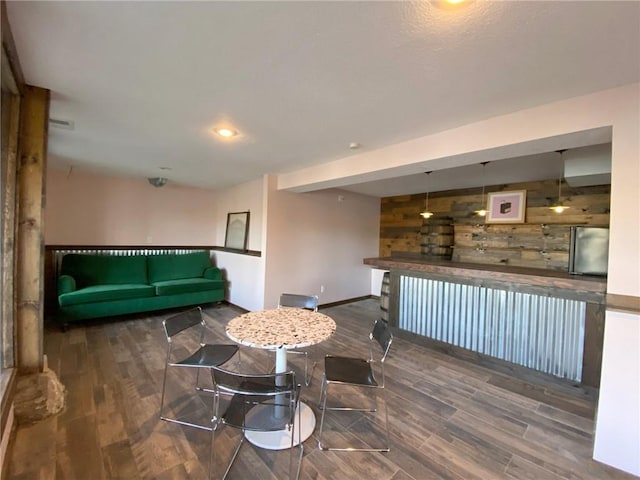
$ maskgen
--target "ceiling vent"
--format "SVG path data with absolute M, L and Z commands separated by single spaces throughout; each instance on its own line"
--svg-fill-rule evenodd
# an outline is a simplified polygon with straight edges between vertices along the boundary
M 50 118 L 49 122 L 51 126 L 57 128 L 70 130 L 74 130 L 74 122 L 69 120 L 66 120 Z

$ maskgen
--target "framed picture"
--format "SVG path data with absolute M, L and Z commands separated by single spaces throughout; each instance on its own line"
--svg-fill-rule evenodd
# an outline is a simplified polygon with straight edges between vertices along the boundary
M 526 190 L 519 190 L 517 191 L 509 191 L 488 193 L 488 198 L 487 205 L 488 213 L 486 219 L 486 223 L 524 223 L 525 217 Z
M 240 212 L 228 213 L 225 240 L 225 248 L 246 251 L 246 247 L 249 227 L 249 219 L 250 211 Z

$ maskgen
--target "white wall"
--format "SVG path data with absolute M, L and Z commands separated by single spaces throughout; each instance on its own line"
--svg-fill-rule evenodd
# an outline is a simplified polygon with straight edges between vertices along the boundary
M 610 311 L 606 312 L 605 346 L 603 353 L 603 362 L 596 433 L 594 449 L 594 459 L 607 464 L 613 465 L 622 470 L 640 476 L 640 388 L 637 383 L 640 376 L 640 317 L 625 313 Z
M 369 294 L 376 296 L 380 296 L 381 292 L 382 282 L 385 271 L 380 269 L 372 268 L 371 271 L 371 293 Z
M 226 300 L 233 304 L 249 311 L 260 310 L 263 308 L 264 287 L 264 261 L 263 257 L 259 257 L 226 252 L 216 251 L 214 255 L 215 264 L 223 271 L 223 276 L 228 282 L 226 296 Z
M 263 247 L 263 197 L 264 191 L 262 178 L 254 181 L 238 185 L 230 188 L 217 191 L 217 196 L 215 209 L 212 213 L 212 218 L 215 219 L 215 224 L 219 226 L 216 231 L 215 245 L 223 246 L 225 242 L 227 215 L 228 213 L 249 211 L 250 215 L 249 230 L 247 248 L 250 250 L 261 250 Z
M 276 177 L 270 177 L 267 212 L 265 307 L 275 307 L 281 292 L 318 294 L 321 304 L 370 295 L 370 268 L 362 263 L 364 257 L 378 256 L 379 220 L 379 199 L 343 191 L 331 190 L 300 194 L 276 190 Z M 321 286 L 325 286 L 325 291 L 321 292 Z
M 231 212 L 250 211 L 247 249 L 262 252 L 260 257 L 229 252 L 217 251 L 215 255 L 216 265 L 223 270 L 224 276 L 228 282 L 228 290 L 226 298 L 229 302 L 247 310 L 259 310 L 263 308 L 265 275 L 264 270 L 264 200 L 265 192 L 262 179 L 257 180 L 219 191 L 215 209 L 212 213 L 212 219 L 217 226 L 216 233 L 215 245 L 223 246 L 225 241 L 227 214 Z
M 250 211 L 250 220 L 248 249 L 262 252 L 260 257 L 219 251 L 215 253 L 215 264 L 223 270 L 229 283 L 227 298 L 229 302 L 248 310 L 257 310 L 276 306 L 280 293 L 285 292 L 318 294 L 321 304 L 369 295 L 371 291 L 371 279 L 370 268 L 362 264 L 362 258 L 378 256 L 380 200 L 376 198 L 336 190 L 299 194 L 277 190 L 275 176 L 266 176 L 262 179 L 219 191 L 215 210 L 216 238 L 215 244 L 223 246 L 226 228 L 226 217 L 228 212 Z
M 212 191 L 174 185 L 170 183 L 160 188 L 153 187 L 144 179 L 117 177 L 91 174 L 74 171 L 70 174 L 65 171 L 48 169 L 46 181 L 45 229 L 45 244 L 52 245 L 212 245 L 217 235 L 217 223 L 213 221 L 218 195 Z M 224 223 L 222 223 L 222 234 L 224 234 Z

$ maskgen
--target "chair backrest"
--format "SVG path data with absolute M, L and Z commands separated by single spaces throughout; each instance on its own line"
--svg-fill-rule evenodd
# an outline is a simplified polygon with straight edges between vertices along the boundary
M 393 340 L 393 335 L 391 331 L 387 322 L 381 319 L 375 320 L 375 322 L 372 330 L 369 337 L 372 342 L 374 341 L 378 343 L 382 350 L 382 356 L 380 360 L 382 362 L 384 362 L 386 358 Z
M 259 374 L 247 374 L 230 371 L 220 367 L 216 367 L 211 369 L 213 381 L 218 389 L 223 390 L 227 393 L 234 393 L 250 395 L 258 395 L 273 396 L 295 390 L 296 386 L 295 379 L 295 373 L 292 371 L 281 373 Z
M 187 329 L 199 324 L 204 326 L 204 321 L 202 315 L 202 311 L 200 307 L 197 307 L 172 316 L 164 320 L 163 323 L 164 330 L 168 341 L 171 342 L 171 338 L 177 334 Z
M 293 307 L 306 309 L 316 311 L 318 310 L 318 295 L 304 295 L 296 294 L 284 293 L 280 295 L 278 307 Z
M 224 420 L 226 424 L 247 430 L 266 431 L 281 430 L 292 424 L 299 397 L 300 387 L 295 380 L 295 373 L 291 371 L 282 373 L 264 374 L 245 374 L 226 370 L 220 367 L 215 367 L 210 370 L 216 394 L 234 394 Z M 253 409 L 271 412 L 271 414 L 246 415 Z M 220 405 L 217 401 L 216 409 Z

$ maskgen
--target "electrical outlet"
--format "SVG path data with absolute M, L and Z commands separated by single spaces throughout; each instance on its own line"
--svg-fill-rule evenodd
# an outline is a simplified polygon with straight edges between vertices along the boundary
M 326 286 L 322 285 L 320 287 L 320 293 L 324 293 L 325 291 L 325 287 Z

